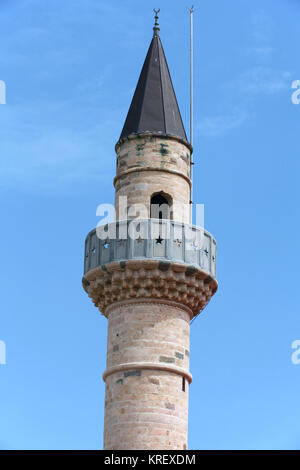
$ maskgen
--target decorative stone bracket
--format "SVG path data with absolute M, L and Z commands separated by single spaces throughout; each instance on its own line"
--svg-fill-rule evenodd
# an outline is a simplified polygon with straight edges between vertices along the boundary
M 107 307 L 117 302 L 134 299 L 142 299 L 154 302 L 173 302 L 185 307 L 192 317 L 198 314 L 206 305 L 217 290 L 217 281 L 206 272 L 193 266 L 180 263 L 154 260 L 129 260 L 125 262 L 113 262 L 90 270 L 83 278 L 83 286 L 95 305 L 105 316 Z

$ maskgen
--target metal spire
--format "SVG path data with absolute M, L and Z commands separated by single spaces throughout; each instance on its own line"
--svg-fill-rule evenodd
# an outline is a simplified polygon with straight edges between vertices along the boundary
M 160 12 L 160 9 L 157 10 L 153 9 L 153 10 L 155 14 L 155 24 L 153 29 L 154 33 L 154 36 L 158 36 L 160 30 L 158 21 L 159 19 L 158 13 Z
M 120 138 L 121 139 L 125 138 L 132 134 L 142 134 L 144 133 L 175 136 L 187 143 L 188 142 L 171 78 L 168 66 L 159 34 L 158 14 L 160 10 L 154 10 L 155 16 L 154 35 L 151 42 L 140 76 L 125 122 Z

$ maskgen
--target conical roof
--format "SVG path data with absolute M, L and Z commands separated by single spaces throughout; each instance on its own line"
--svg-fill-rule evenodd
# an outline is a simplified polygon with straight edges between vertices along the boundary
M 171 78 L 168 66 L 159 34 L 159 28 L 154 26 L 154 33 L 137 85 L 127 116 L 120 138 L 121 139 L 133 134 L 149 133 L 175 136 L 187 142 L 187 138 L 183 124 Z

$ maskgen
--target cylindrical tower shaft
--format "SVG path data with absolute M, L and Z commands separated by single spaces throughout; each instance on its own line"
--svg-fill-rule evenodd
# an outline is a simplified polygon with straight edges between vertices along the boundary
M 189 367 L 189 332 L 190 314 L 178 303 L 137 299 L 116 304 L 107 309 L 108 321 L 107 369 L 104 374 L 106 385 L 104 438 L 104 449 L 187 449 L 188 402 L 188 385 L 190 380 Z
M 114 182 L 116 191 L 115 198 L 116 220 L 138 217 L 147 218 L 153 216 L 149 207 L 155 205 L 155 196 L 161 196 L 169 206 L 171 219 L 188 223 L 189 219 L 189 194 L 191 183 L 189 176 L 189 165 L 191 150 L 190 145 L 177 138 L 143 134 L 138 137 L 132 136 L 119 142 L 116 147 L 117 157 L 117 170 Z M 119 207 L 127 201 L 127 209 Z

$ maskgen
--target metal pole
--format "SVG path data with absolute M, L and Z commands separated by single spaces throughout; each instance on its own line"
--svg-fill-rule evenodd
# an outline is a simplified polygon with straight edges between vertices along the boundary
M 189 9 L 190 13 L 190 143 L 193 147 L 193 19 L 194 5 Z M 193 199 L 193 153 L 191 153 L 190 162 L 190 178 L 191 182 L 190 195 L 190 224 L 192 224 Z

